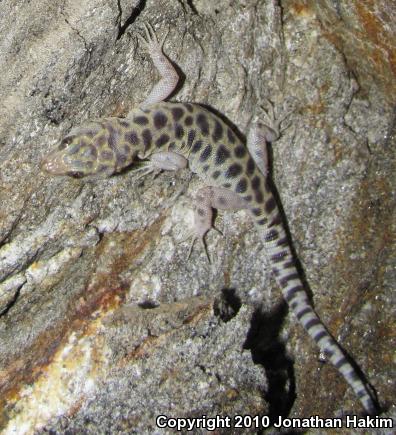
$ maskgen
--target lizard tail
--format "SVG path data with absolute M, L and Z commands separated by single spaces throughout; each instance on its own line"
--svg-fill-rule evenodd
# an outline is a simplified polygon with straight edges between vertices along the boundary
M 257 210 L 252 212 L 255 222 L 264 238 L 266 252 L 271 264 L 272 271 L 286 301 L 304 328 L 317 344 L 321 351 L 328 355 L 331 362 L 343 376 L 360 400 L 368 414 L 373 415 L 378 413 L 378 406 L 368 387 L 360 377 L 336 341 L 327 330 L 309 302 L 307 294 L 303 287 L 300 275 L 296 268 L 293 255 L 290 249 L 289 241 L 283 226 L 281 217 L 277 209 L 269 215 L 265 213 L 258 215 Z

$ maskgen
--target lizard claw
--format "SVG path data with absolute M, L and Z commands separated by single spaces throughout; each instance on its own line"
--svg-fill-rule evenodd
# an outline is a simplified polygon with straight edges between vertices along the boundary
M 163 46 L 169 32 L 169 27 L 165 34 L 160 41 L 159 41 L 154 29 L 152 25 L 148 22 L 143 24 L 144 30 L 144 34 L 139 32 L 136 33 L 137 37 L 140 41 L 145 50 L 149 52 L 149 53 L 157 51 L 162 51 Z
M 131 170 L 133 178 L 136 181 L 152 173 L 160 172 L 159 171 L 159 170 L 151 165 L 150 162 L 142 162 L 138 165 L 137 165 Z
M 212 263 L 209 254 L 206 243 L 205 236 L 201 237 L 199 237 L 195 234 L 191 232 L 187 238 L 183 241 L 186 241 L 191 238 L 192 239 L 190 245 L 190 246 L 188 251 L 187 260 L 189 260 L 192 253 L 193 248 L 197 240 L 201 240 L 200 241 L 204 249 L 207 259 L 210 265 Z
M 265 101 L 266 107 L 263 105 L 259 106 L 259 109 L 263 117 L 263 122 L 265 125 L 266 132 L 266 136 L 269 142 L 273 142 L 279 138 L 282 131 L 289 127 L 289 125 L 283 127 L 282 124 L 291 114 L 295 112 L 295 108 L 287 111 L 284 111 L 281 115 L 277 117 L 275 113 L 274 104 L 270 100 L 266 98 Z
M 222 236 L 224 237 L 224 236 L 223 232 L 214 225 L 212 225 L 212 229 L 214 230 Z

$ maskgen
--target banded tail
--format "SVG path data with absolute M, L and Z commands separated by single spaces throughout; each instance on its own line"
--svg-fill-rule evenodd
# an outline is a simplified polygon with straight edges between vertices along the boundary
M 296 268 L 294 259 L 276 202 L 271 192 L 266 204 L 266 209 L 259 214 L 257 208 L 252 214 L 256 224 L 263 236 L 267 255 L 270 260 L 272 271 L 286 301 L 304 328 L 313 339 L 321 350 L 328 356 L 331 362 L 343 376 L 360 400 L 367 413 L 371 415 L 378 413 L 378 405 L 368 387 L 359 376 L 338 344 L 328 331 L 312 307 L 302 284 L 301 278 Z

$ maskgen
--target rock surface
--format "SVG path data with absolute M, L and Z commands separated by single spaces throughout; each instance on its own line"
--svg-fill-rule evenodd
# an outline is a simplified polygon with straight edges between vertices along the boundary
M 189 199 L 202 183 L 183 172 L 177 176 L 167 173 L 135 183 L 132 171 L 96 183 L 49 177 L 39 171 L 40 160 L 71 127 L 91 118 L 122 115 L 144 99 L 158 76 L 148 57 L 137 45 L 135 36 L 143 21 L 150 21 L 161 34 L 170 28 L 165 48 L 170 58 L 177 63 L 186 78 L 173 100 L 199 102 L 218 109 L 244 133 L 265 98 L 271 98 L 279 112 L 294 107 L 290 125 L 271 149 L 272 174 L 316 308 L 325 323 L 371 381 L 386 412 L 394 410 L 395 299 L 395 97 L 394 2 L 273 1 L 255 0 L 185 1 L 35 0 L 4 0 L 0 2 L 0 361 L 0 427 L 4 433 L 166 433 L 156 427 L 156 416 L 191 417 L 239 414 L 330 417 L 345 412 L 361 413 L 361 406 L 331 365 L 320 362 L 317 349 L 288 312 L 267 269 L 262 244 L 245 212 L 218 214 L 217 223 L 225 237 L 213 232 L 207 238 L 212 264 L 208 264 L 204 252 L 197 248 L 186 262 L 192 213 Z

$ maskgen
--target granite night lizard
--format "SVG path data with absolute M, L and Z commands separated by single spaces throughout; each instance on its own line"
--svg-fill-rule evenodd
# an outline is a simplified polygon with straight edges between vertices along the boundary
M 52 153 L 44 158 L 41 168 L 50 174 L 97 178 L 107 177 L 122 170 L 128 166 L 145 161 L 144 171 L 177 170 L 187 167 L 202 179 L 206 186 L 198 191 L 194 208 L 195 238 L 203 241 L 206 234 L 212 227 L 213 209 L 233 210 L 238 209 L 248 209 L 262 238 L 272 271 L 286 301 L 304 328 L 347 381 L 369 414 L 375 414 L 378 410 L 377 403 L 368 386 L 358 374 L 335 340 L 329 333 L 311 306 L 295 264 L 279 210 L 270 186 L 267 167 L 267 143 L 278 139 L 281 119 L 275 120 L 270 111 L 266 114 L 266 126 L 253 125 L 248 133 L 245 145 L 224 120 L 199 104 L 165 102 L 166 98 L 174 91 L 179 79 L 177 72 L 162 50 L 166 36 L 159 42 L 151 25 L 145 24 L 145 34 L 138 34 L 140 41 L 149 54 L 161 77 L 144 102 L 138 107 L 132 109 L 125 118 L 112 117 L 100 119 L 72 129 Z

